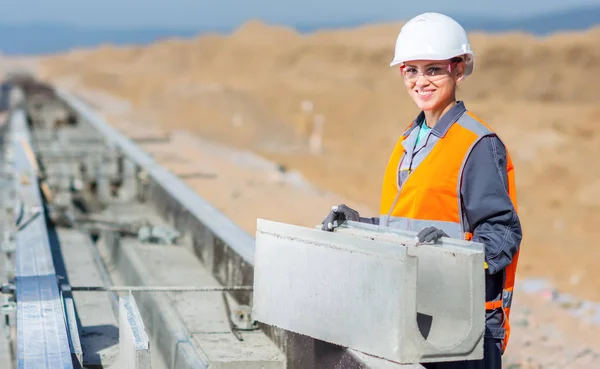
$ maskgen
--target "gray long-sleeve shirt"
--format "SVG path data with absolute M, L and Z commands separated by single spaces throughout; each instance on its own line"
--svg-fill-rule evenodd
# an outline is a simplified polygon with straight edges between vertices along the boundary
M 497 136 L 488 136 L 481 139 L 475 146 L 465 165 L 461 190 L 464 211 L 473 234 L 473 241 L 480 242 L 485 245 L 485 257 L 488 264 L 488 274 L 494 274 L 510 265 L 513 257 L 519 249 L 522 236 L 522 231 L 520 221 L 507 190 L 507 173 L 506 168 L 507 156 L 505 147 Z

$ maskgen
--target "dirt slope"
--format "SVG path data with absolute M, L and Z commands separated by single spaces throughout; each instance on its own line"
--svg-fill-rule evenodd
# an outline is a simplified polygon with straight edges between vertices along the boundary
M 407 96 L 397 70 L 388 68 L 399 24 L 375 26 L 302 35 L 287 29 L 250 21 L 230 36 L 208 35 L 189 40 L 167 40 L 148 47 L 102 47 L 92 50 L 81 50 L 42 59 L 43 77 L 62 84 L 103 90 L 128 100 L 148 124 L 157 124 L 168 129 L 188 129 L 206 138 L 255 151 L 287 166 L 297 168 L 312 182 L 377 209 L 383 169 L 397 137 L 418 112 Z M 490 35 L 472 34 L 471 39 L 476 55 L 475 73 L 460 88 L 459 97 L 466 101 L 467 107 L 494 127 L 505 141 L 515 160 L 520 207 L 525 236 L 520 267 L 520 274 L 551 277 L 562 289 L 600 301 L 600 268 L 596 268 L 600 255 L 600 247 L 596 242 L 600 233 L 600 168 L 597 162 L 600 152 L 600 89 L 600 32 L 599 28 L 584 33 L 564 34 L 542 39 L 520 34 Z M 323 150 L 322 154 L 310 154 L 308 136 L 317 114 L 324 121 Z M 303 113 L 302 104 L 311 101 L 313 112 Z M 324 215 L 330 205 L 323 203 Z

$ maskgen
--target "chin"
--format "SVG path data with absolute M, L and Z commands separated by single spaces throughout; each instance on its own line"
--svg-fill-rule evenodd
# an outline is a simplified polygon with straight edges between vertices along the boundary
M 435 110 L 436 107 L 440 105 L 440 101 L 436 100 L 438 99 L 432 100 L 424 101 L 418 97 L 414 97 L 413 100 L 419 109 L 424 111 L 428 111 Z

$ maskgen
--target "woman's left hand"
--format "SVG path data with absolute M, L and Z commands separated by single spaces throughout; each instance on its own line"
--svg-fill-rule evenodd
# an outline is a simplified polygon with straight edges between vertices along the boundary
M 419 243 L 427 243 L 436 244 L 441 237 L 449 237 L 444 231 L 438 228 L 431 226 L 424 228 L 418 233 L 416 237 Z

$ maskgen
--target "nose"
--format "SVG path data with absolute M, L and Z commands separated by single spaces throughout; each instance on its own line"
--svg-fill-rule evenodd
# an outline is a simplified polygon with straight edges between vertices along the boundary
M 423 74 L 419 75 L 415 83 L 416 85 L 420 87 L 421 86 L 425 86 L 429 84 L 429 80 L 424 76 L 422 75 Z

